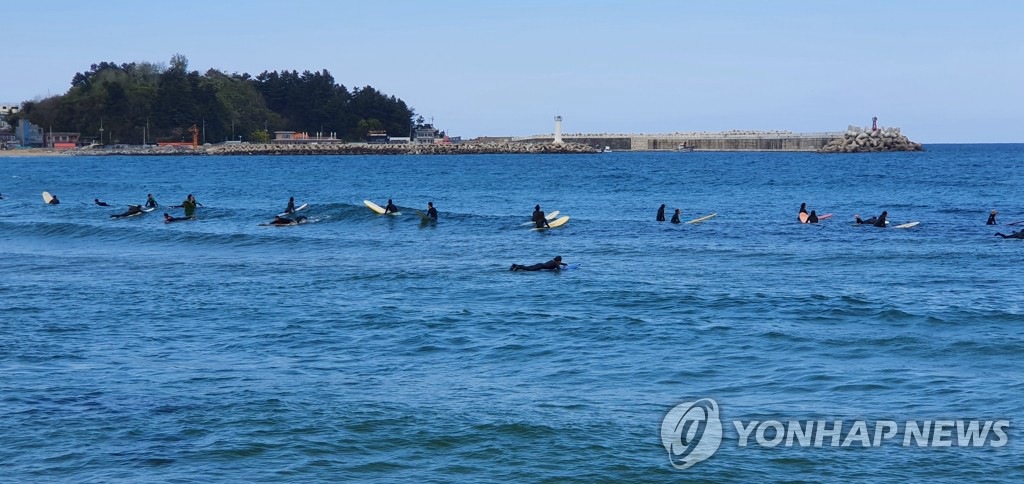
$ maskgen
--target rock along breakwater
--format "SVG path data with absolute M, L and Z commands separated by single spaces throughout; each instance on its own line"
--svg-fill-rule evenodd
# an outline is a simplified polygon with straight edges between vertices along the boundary
M 923 151 L 922 145 L 909 140 L 906 136 L 902 135 L 899 128 L 885 128 L 865 129 L 853 126 L 849 126 L 847 130 L 841 138 L 834 139 L 817 151 L 821 153 L 850 153 L 896 151 Z

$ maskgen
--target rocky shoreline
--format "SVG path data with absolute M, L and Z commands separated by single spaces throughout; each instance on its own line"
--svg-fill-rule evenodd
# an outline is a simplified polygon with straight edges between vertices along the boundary
M 65 151 L 65 155 L 84 156 L 206 155 L 211 156 L 228 155 L 422 155 L 497 154 L 573 154 L 598 153 L 596 149 L 587 145 L 571 143 L 557 144 L 500 143 L 430 144 L 410 144 L 398 145 L 355 143 L 310 143 L 306 144 L 242 144 L 203 146 L 194 149 L 190 147 L 142 147 L 138 146 L 119 148 L 81 148 Z
M 849 153 L 872 152 L 901 151 L 923 151 L 923 147 L 920 143 L 912 142 L 905 136 L 901 134 L 899 128 L 869 129 L 864 129 L 854 126 L 850 126 L 842 138 L 834 139 L 817 151 L 821 153 Z

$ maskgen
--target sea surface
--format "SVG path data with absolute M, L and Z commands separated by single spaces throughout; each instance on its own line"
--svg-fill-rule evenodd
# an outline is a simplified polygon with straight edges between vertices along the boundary
M 1024 242 L 992 236 L 1024 216 L 1024 145 L 928 145 L 925 152 L 847 155 L 800 153 L 609 153 L 582 155 L 185 157 L 0 157 L 0 442 L 0 482 L 27 482 L 610 481 L 1024 481 L 1024 336 Z M 1007 439 L 998 446 L 903 446 L 897 437 L 881 446 L 782 446 L 741 445 L 732 421 L 862 421 L 1007 420 Z M 714 456 L 683 471 L 673 467 L 661 437 L 662 420 L 674 405 L 710 398 L 720 407 L 725 436 Z M 309 224 L 289 227 L 262 227 L 291 197 L 308 204 Z M 571 217 L 567 226 L 542 232 L 525 228 L 535 204 Z M 191 193 L 203 204 L 196 221 L 164 224 L 161 217 Z M 557 255 L 578 268 L 562 272 L 509 272 L 509 265 L 543 262 Z M 150 194 L 162 205 L 155 213 L 127 219 L 109 218 Z M 871 217 L 886 209 L 892 225 L 920 220 L 912 229 L 855 226 L 853 216 Z M 715 212 L 717 217 L 696 225 L 654 222 L 661 203 L 688 220 Z M 399 216 L 376 216 L 362 204 L 366 198 L 383 205 L 389 197 L 402 209 Z M 799 205 L 832 217 L 816 226 L 795 223 Z M 438 224 L 422 224 L 417 214 L 432 200 L 441 214 Z M 42 204 L 44 189 L 60 197 L 60 206 Z M 984 225 L 991 209 L 999 210 L 1000 226 Z

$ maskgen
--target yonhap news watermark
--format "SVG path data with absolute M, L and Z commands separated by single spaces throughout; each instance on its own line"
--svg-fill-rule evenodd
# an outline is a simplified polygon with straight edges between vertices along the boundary
M 661 440 L 668 454 L 671 465 L 678 469 L 686 469 L 712 456 L 722 446 L 724 433 L 735 431 L 735 445 L 740 448 L 756 446 L 765 448 L 786 447 L 828 448 L 900 446 L 910 448 L 987 447 L 998 448 L 1007 445 L 1010 421 L 1006 419 L 934 419 L 896 420 L 793 419 L 789 418 L 737 420 L 723 422 L 717 402 L 711 398 L 680 403 L 667 412 L 661 423 Z

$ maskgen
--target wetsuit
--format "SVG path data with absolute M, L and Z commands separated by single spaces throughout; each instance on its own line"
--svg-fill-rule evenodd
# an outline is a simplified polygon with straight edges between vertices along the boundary
M 538 209 L 533 212 L 532 220 L 535 224 L 536 228 L 543 228 L 548 225 L 544 212 Z
M 120 214 L 111 215 L 111 218 L 118 218 L 127 217 L 133 215 L 138 214 L 142 212 L 142 206 L 138 205 L 131 205 L 127 211 Z
M 186 199 L 186 200 L 182 202 L 182 206 L 184 209 L 185 217 L 188 218 L 193 217 L 196 209 L 196 203 L 190 199 Z
M 673 215 L 671 219 L 671 223 L 676 224 L 677 224 L 681 223 L 680 218 L 680 214 L 677 210 Z
M 108 203 L 100 201 L 99 199 L 94 199 L 95 204 L 99 206 L 108 207 L 109 205 Z
M 877 220 L 877 217 L 873 217 L 866 220 L 863 220 L 858 217 L 855 217 L 855 223 L 858 224 L 875 224 Z
M 662 204 L 659 208 L 657 212 L 656 221 L 662 222 L 666 220 L 665 217 L 665 204 Z
M 56 196 L 52 196 L 52 198 L 48 204 L 52 204 L 55 205 L 60 203 L 60 202 Z
M 151 196 L 149 196 L 146 201 L 145 206 L 148 208 L 154 208 L 158 205 L 154 198 Z
M 1000 233 L 993 234 L 996 236 L 999 236 L 1005 239 L 1007 238 L 1020 239 L 1024 239 L 1024 230 L 1020 230 L 1022 231 L 1014 231 L 1011 235 L 1007 235 Z
M 544 263 L 539 263 L 528 266 L 514 264 L 510 270 L 517 271 L 528 271 L 551 270 L 560 270 L 562 266 L 567 266 L 567 264 L 552 259 Z
M 883 212 L 877 219 L 873 224 L 873 226 L 882 228 L 886 227 L 886 223 L 887 213 Z
M 384 214 L 393 213 L 399 212 L 397 208 L 394 204 L 389 201 L 389 202 L 385 208 L 385 210 Z
M 436 221 L 438 218 L 438 213 L 436 209 L 432 206 L 428 209 L 427 213 L 428 217 Z
M 294 199 L 292 198 L 291 197 L 286 208 L 284 212 L 286 213 L 290 213 L 295 212 L 295 206 Z
M 986 223 L 986 225 L 995 225 L 997 224 L 996 219 L 996 215 L 995 213 L 991 213 Z
M 819 219 L 815 211 L 812 210 L 812 211 L 808 217 L 807 222 L 807 223 L 811 224 L 818 223 Z

